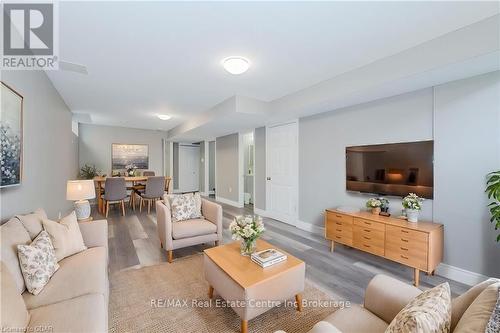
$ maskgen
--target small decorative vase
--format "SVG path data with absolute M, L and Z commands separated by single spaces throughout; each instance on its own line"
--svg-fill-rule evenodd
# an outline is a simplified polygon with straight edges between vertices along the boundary
M 248 240 L 242 239 L 240 246 L 240 251 L 241 255 L 245 256 L 249 256 L 255 252 L 256 250 L 256 239 Z
M 381 211 L 381 208 L 379 207 L 374 207 L 376 208 L 371 208 L 371 213 L 374 215 L 379 215 Z
M 414 223 L 418 222 L 419 212 L 419 210 L 407 209 L 406 210 L 406 214 L 408 222 L 410 222 Z

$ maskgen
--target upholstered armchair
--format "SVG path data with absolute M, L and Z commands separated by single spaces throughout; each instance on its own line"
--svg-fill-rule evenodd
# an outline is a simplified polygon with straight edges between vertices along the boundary
M 162 248 L 168 252 L 168 262 L 171 263 L 173 259 L 173 250 L 200 244 L 213 242 L 217 245 L 222 243 L 222 207 L 218 204 L 202 198 L 202 212 L 203 218 L 187 220 L 186 221 L 172 222 L 171 213 L 169 206 L 165 204 L 163 200 L 156 202 L 157 222 L 157 227 Z

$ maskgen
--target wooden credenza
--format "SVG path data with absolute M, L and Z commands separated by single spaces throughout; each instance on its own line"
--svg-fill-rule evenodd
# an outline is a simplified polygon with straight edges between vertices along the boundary
M 325 214 L 325 238 L 331 241 L 331 251 L 333 252 L 335 243 L 343 244 L 405 265 L 414 268 L 414 285 L 419 286 L 419 272 L 423 271 L 433 275 L 436 266 L 441 262 L 443 253 L 443 225 L 431 222 L 410 223 L 404 220 L 372 214 L 368 212 L 348 213 L 340 212 L 334 209 L 326 209 Z

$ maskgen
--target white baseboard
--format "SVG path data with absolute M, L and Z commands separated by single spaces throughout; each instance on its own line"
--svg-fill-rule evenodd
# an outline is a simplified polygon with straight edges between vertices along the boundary
M 225 204 L 227 204 L 235 207 L 240 208 L 244 207 L 244 205 L 238 202 L 221 197 L 217 196 L 216 196 L 215 200 Z
M 200 192 L 201 197 L 202 196 L 204 196 L 208 197 L 209 196 L 207 192 Z
M 265 210 L 257 208 L 254 207 L 254 214 L 255 214 L 265 217 L 269 217 L 268 213 Z
M 442 263 L 436 268 L 435 274 L 453 280 L 460 282 L 467 285 L 472 286 L 477 284 L 488 279 L 490 277 L 474 272 L 470 271 L 454 266 Z
M 324 227 L 322 227 L 308 223 L 298 220 L 296 222 L 296 227 L 303 230 L 317 234 L 322 235 L 324 235 Z
M 216 191 L 212 190 L 208 192 L 210 196 L 211 195 L 215 194 L 215 192 Z

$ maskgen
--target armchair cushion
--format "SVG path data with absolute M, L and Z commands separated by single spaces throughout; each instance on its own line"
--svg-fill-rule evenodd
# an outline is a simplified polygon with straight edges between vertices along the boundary
M 217 232 L 217 226 L 214 224 L 204 219 L 193 219 L 184 221 L 177 222 L 172 224 L 172 235 L 173 239 L 179 239 L 193 237 L 202 235 L 213 234 Z
M 165 196 L 165 202 L 168 202 L 171 212 L 171 218 L 172 222 L 184 221 L 185 220 L 196 219 L 202 217 L 201 210 L 201 197 L 198 201 L 196 196 L 192 193 L 187 193 L 185 194 L 174 194 Z
M 343 333 L 384 333 L 388 326 L 388 324 L 384 321 L 363 307 L 358 305 L 353 305 L 353 306 L 344 308 L 334 312 L 333 314 L 332 314 L 323 320 L 333 325 L 337 329 Z

